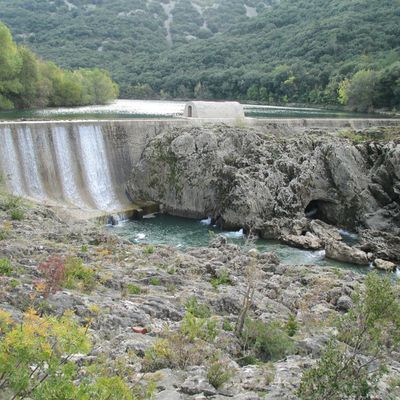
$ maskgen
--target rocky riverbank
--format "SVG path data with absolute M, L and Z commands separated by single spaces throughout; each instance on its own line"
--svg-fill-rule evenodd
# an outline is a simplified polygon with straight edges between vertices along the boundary
M 94 348 L 88 355 L 74 355 L 74 360 L 84 369 L 97 362 L 105 369 L 124 378 L 141 398 L 154 398 L 159 400 L 188 399 L 225 399 L 246 400 L 269 399 L 298 399 L 296 392 L 303 372 L 315 363 L 332 332 L 332 321 L 352 307 L 352 295 L 363 283 L 364 277 L 350 271 L 301 265 L 292 266 L 282 265 L 274 254 L 261 254 L 250 247 L 244 249 L 224 243 L 223 239 L 216 237 L 208 248 L 190 249 L 183 253 L 167 246 L 134 245 L 108 233 L 96 224 L 64 220 L 48 207 L 18 203 L 19 216 L 13 212 L 14 201 L 3 200 L 0 215 L 0 259 L 9 261 L 9 267 L 0 277 L 0 308 L 8 312 L 18 321 L 29 307 L 35 307 L 41 314 L 60 315 L 67 310 L 72 310 L 80 324 L 88 325 Z M 56 258 L 91 271 L 90 279 L 80 280 L 83 275 L 76 274 L 77 284 L 68 289 L 58 286 L 47 292 L 43 263 Z M 264 350 L 254 351 L 249 331 L 247 341 L 234 333 L 250 286 L 254 290 L 247 314 L 249 319 L 269 328 Z M 398 354 L 393 352 L 387 373 L 380 384 L 378 398 L 385 399 L 396 390 L 391 383 L 399 370 Z M 221 369 L 228 374 L 221 378 Z M 270 339 L 276 341 L 269 347 Z

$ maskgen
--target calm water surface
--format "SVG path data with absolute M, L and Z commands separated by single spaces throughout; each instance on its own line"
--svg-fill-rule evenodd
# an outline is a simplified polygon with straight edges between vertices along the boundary
M 235 232 L 223 232 L 211 226 L 207 225 L 206 221 L 201 221 L 182 218 L 165 215 L 158 215 L 155 218 L 123 222 L 116 226 L 109 228 L 119 235 L 135 243 L 158 244 L 170 245 L 183 250 L 189 247 L 200 247 L 207 246 L 211 237 L 216 234 L 220 234 L 226 236 L 229 242 L 243 246 L 245 245 L 246 238 L 241 231 Z M 367 273 L 371 271 L 371 267 L 362 267 L 350 264 L 342 263 L 326 259 L 325 260 L 324 251 L 310 251 L 294 248 L 281 243 L 277 241 L 263 240 L 256 240 L 255 245 L 260 252 L 268 252 L 275 251 L 283 264 L 310 264 L 324 266 L 330 266 L 354 270 L 360 273 Z M 352 234 L 342 231 L 345 240 L 350 243 L 355 243 L 356 237 Z
M 35 120 L 108 119 L 157 118 L 174 118 L 182 116 L 184 111 L 185 102 L 179 101 L 128 100 L 117 100 L 109 105 L 99 106 L 92 106 L 64 108 L 53 108 L 33 110 L 15 111 L 0 112 L 0 120 L 14 120 L 18 119 Z M 316 108 L 282 107 L 244 104 L 246 116 L 258 118 L 364 118 L 385 117 L 381 115 L 352 113 L 341 112 Z

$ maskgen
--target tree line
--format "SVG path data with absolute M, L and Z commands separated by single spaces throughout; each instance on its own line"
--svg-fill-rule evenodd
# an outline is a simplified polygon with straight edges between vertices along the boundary
M 119 88 L 112 80 L 108 72 L 99 68 L 71 70 L 63 70 L 52 62 L 47 62 L 42 60 L 28 48 L 24 46 L 19 46 L 15 43 L 7 26 L 0 22 L 0 110 L 21 109 L 44 107 L 73 106 L 96 104 L 104 104 L 116 98 L 119 92 Z

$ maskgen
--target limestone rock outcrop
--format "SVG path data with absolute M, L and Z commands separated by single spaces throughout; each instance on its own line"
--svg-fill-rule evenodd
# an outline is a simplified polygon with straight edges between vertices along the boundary
M 307 216 L 352 229 L 363 227 L 400 234 L 400 145 L 396 141 L 382 142 L 375 141 L 355 145 L 348 140 L 324 133 L 312 132 L 294 135 L 269 134 L 258 128 L 234 128 L 221 125 L 212 127 L 176 129 L 160 134 L 151 141 L 142 154 L 140 161 L 134 168 L 127 190 L 132 200 L 151 200 L 163 204 L 167 212 L 180 216 L 200 218 L 210 216 L 223 222 L 225 228 L 253 228 L 266 238 L 280 238 L 281 234 L 302 235 L 309 231 L 324 241 L 340 238 L 320 224 L 312 224 L 309 230 Z M 295 227 L 291 226 L 294 219 L 299 221 Z

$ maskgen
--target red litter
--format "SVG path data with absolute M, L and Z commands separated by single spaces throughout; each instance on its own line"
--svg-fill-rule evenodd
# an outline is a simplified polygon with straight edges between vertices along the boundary
M 139 334 L 147 334 L 148 332 L 149 331 L 145 328 L 139 327 L 132 327 L 132 331 Z

